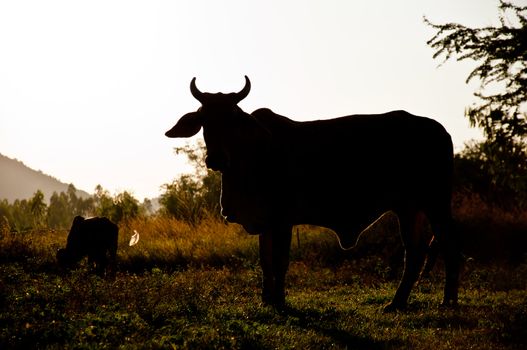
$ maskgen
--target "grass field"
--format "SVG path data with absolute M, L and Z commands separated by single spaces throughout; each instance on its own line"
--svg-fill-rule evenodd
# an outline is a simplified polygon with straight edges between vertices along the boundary
M 162 218 L 136 220 L 121 226 L 117 276 L 113 279 L 94 276 L 83 266 L 69 273 L 57 268 L 54 256 L 56 249 L 65 244 L 67 232 L 46 230 L 21 234 L 3 232 L 0 239 L 0 349 L 63 348 L 188 349 L 214 348 L 241 349 L 297 348 L 378 349 L 522 349 L 527 348 L 527 263 L 524 250 L 519 248 L 526 238 L 519 217 L 513 218 L 514 226 L 504 215 L 493 213 L 499 220 L 464 225 L 466 251 L 470 252 L 463 270 L 459 309 L 441 309 L 443 270 L 440 260 L 429 279 L 421 281 L 410 297 L 408 310 L 392 314 L 382 314 L 382 308 L 393 296 L 401 273 L 402 253 L 397 236 L 385 232 L 394 223 L 389 220 L 368 235 L 355 251 L 342 252 L 332 234 L 319 228 L 300 227 L 293 237 L 292 260 L 288 276 L 288 308 L 280 312 L 260 304 L 260 271 L 258 265 L 257 237 L 247 235 L 238 225 L 229 225 L 210 219 L 195 227 L 179 221 Z M 126 244 L 134 229 L 140 232 L 142 238 L 136 246 L 130 247 Z M 503 231 L 498 253 L 493 254 L 494 236 Z M 460 218 L 468 221 L 473 210 L 459 211 Z

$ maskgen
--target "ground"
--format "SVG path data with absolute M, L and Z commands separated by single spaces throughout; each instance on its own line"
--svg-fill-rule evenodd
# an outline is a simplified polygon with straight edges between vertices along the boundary
M 389 252 L 364 250 L 353 256 L 340 252 L 334 237 L 323 232 L 310 233 L 306 227 L 293 240 L 292 261 L 287 280 L 287 309 L 278 311 L 260 303 L 260 272 L 257 261 L 257 238 L 246 235 L 237 225 L 209 222 L 196 227 L 174 222 L 150 221 L 130 225 L 122 229 L 119 253 L 119 271 L 115 277 L 103 278 L 93 275 L 84 265 L 72 272 L 63 271 L 56 266 L 53 253 L 65 240 L 67 232 L 45 230 L 26 233 L 4 233 L 0 240 L 0 348 L 65 348 L 188 349 L 211 348 L 238 349 L 302 348 L 371 349 L 521 349 L 527 346 L 527 261 L 483 261 L 469 257 L 464 265 L 459 309 L 441 308 L 443 268 L 440 260 L 430 278 L 421 282 L 412 293 L 407 311 L 384 314 L 381 309 L 392 297 L 398 284 L 400 259 L 396 247 Z M 128 247 L 126 241 L 134 228 L 143 233 L 140 242 L 135 247 Z M 376 247 L 374 241 L 367 247 Z

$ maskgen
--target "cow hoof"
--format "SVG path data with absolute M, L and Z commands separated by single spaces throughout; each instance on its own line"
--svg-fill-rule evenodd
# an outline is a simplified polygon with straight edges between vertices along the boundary
M 383 308 L 383 313 L 391 313 L 406 309 L 406 305 L 397 304 L 397 303 L 392 302 L 388 304 Z

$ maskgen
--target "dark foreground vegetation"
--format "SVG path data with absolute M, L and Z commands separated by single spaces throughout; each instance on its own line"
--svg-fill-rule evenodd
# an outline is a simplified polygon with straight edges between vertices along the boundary
M 44 229 L 21 233 L 3 230 L 0 240 L 0 349 L 22 348 L 139 348 L 144 349 L 257 348 L 440 349 L 519 349 L 527 347 L 527 270 L 526 251 L 527 213 L 510 214 L 469 196 L 456 196 L 456 214 L 463 237 L 465 260 L 462 278 L 459 310 L 444 309 L 439 306 L 442 298 L 443 272 L 442 261 L 438 262 L 430 277 L 421 281 L 410 298 L 408 310 L 392 314 L 382 314 L 382 306 L 390 301 L 397 286 L 402 260 L 399 238 L 388 230 L 398 223 L 391 216 L 369 231 L 356 249 L 346 252 L 340 250 L 332 233 L 313 227 L 299 227 L 293 239 L 292 262 L 288 278 L 288 309 L 281 312 L 261 305 L 260 299 L 257 237 L 247 235 L 238 225 L 226 225 L 216 218 L 205 219 L 194 225 L 165 217 L 140 218 L 121 223 L 117 274 L 114 279 L 97 277 L 84 266 L 72 272 L 63 271 L 55 263 L 55 251 L 65 243 L 67 231 Z M 134 229 L 141 233 L 141 239 L 137 245 L 129 248 L 128 241 Z

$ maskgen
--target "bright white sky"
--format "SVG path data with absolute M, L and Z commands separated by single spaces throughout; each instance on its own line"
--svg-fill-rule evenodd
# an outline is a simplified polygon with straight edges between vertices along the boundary
M 473 101 L 477 83 L 466 85 L 465 80 L 474 64 L 451 61 L 438 68 L 439 61 L 432 59 L 433 50 L 425 44 L 435 32 L 423 23 L 423 15 L 435 23 L 456 22 L 469 26 L 498 25 L 498 0 L 356 0 L 195 1 L 137 1 L 8 0 L 0 2 L 0 152 L 91 193 L 98 183 L 114 194 L 128 189 L 139 199 L 160 195 L 160 185 L 170 182 L 180 173 L 192 171 L 182 156 L 174 156 L 173 148 L 186 142 L 167 138 L 163 135 L 182 115 L 200 107 L 189 91 L 190 80 L 195 76 L 201 91 L 237 91 L 243 87 L 245 74 L 251 78 L 252 91 L 240 105 L 247 113 L 264 106 L 296 120 L 320 119 L 360 113 L 377 113 L 399 109 L 434 118 L 442 123 L 452 135 L 457 150 L 468 140 L 479 137 L 479 131 L 469 128 L 463 112 Z

